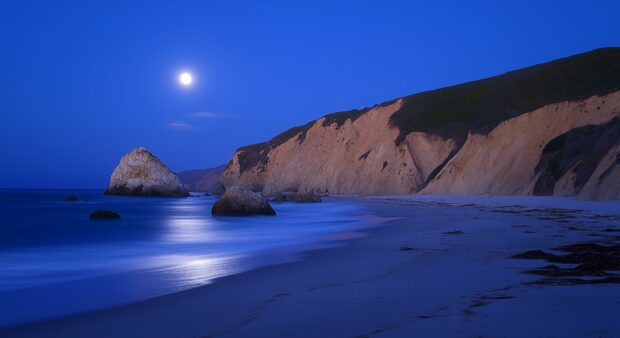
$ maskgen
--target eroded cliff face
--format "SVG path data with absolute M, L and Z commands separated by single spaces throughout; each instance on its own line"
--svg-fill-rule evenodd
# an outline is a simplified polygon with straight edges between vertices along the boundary
M 607 149 L 601 158 L 591 157 L 572 159 L 575 163 L 558 177 L 541 178 L 554 175 L 549 167 L 539 168 L 545 147 L 555 138 L 576 128 L 608 123 L 620 114 L 620 91 L 608 95 L 550 105 L 502 122 L 486 134 L 471 132 L 461 148 L 455 139 L 446 139 L 429 133 L 413 132 L 398 146 L 394 142 L 400 132 L 389 125 L 389 116 L 400 107 L 401 101 L 372 109 L 353 121 L 347 120 L 341 125 L 334 123 L 324 126 L 324 118 L 317 120 L 305 133 L 305 138 L 294 137 L 268 152 L 266 163 L 261 166 L 253 166 L 244 171 L 240 171 L 239 156 L 243 151 L 236 153 L 222 176 L 222 181 L 228 185 L 245 185 L 269 194 L 283 191 L 314 190 L 336 194 L 452 194 L 537 195 L 582 196 L 586 198 L 616 198 L 619 190 L 620 158 L 620 146 Z M 592 167 L 575 183 L 578 175 L 572 166 L 579 164 Z M 609 142 L 620 142 L 620 128 L 608 131 Z M 537 182 L 547 180 L 547 188 L 535 189 Z M 554 167 L 568 159 L 554 159 Z M 593 150 L 588 148 L 580 151 L 587 155 Z M 606 176 L 599 183 L 599 178 L 604 171 Z
M 225 186 L 243 185 L 270 195 L 283 191 L 316 191 L 334 194 L 465 194 L 577 196 L 594 199 L 620 198 L 620 73 L 620 49 L 612 48 L 592 52 L 461 85 L 405 97 L 367 109 L 331 114 L 303 126 L 290 129 L 267 142 L 238 149 L 220 178 Z
M 602 200 L 620 199 L 620 144 L 616 144 L 606 155 L 598 165 L 591 177 L 580 192 L 578 196 L 585 199 Z
M 443 162 L 456 146 L 454 141 L 423 133 L 413 133 L 407 137 L 407 141 L 397 145 L 393 144 L 399 133 L 398 129 L 390 127 L 389 118 L 401 106 L 402 101 L 398 100 L 389 104 L 372 108 L 356 119 L 348 119 L 341 124 L 337 122 L 327 123 L 325 117 L 314 122 L 305 130 L 272 149 L 266 154 L 263 162 L 242 170 L 240 163 L 245 151 L 255 151 L 251 149 L 240 149 L 233 157 L 221 178 L 225 185 L 245 185 L 268 194 L 284 191 L 313 190 L 335 194 L 410 194 L 420 190 L 433 169 Z
M 566 158 L 555 159 L 551 166 L 545 166 L 543 171 L 537 170 L 545 148 L 551 140 L 578 127 L 603 124 L 619 114 L 620 104 L 620 91 L 604 96 L 549 105 L 503 122 L 487 134 L 470 133 L 464 145 L 422 192 L 426 194 L 481 194 L 504 195 L 550 195 L 573 196 L 580 192 L 574 189 L 573 180 L 568 178 L 573 172 L 572 167 L 561 177 L 547 179 L 546 188 L 539 185 L 539 189 L 534 189 L 540 177 L 552 174 L 547 172 L 560 165 L 565 165 Z M 599 162 L 594 158 L 582 158 L 589 164 L 596 166 Z M 587 175 L 586 181 L 592 175 Z

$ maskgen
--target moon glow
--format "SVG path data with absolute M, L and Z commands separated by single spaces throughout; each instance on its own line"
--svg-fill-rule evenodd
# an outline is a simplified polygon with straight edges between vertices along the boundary
M 188 72 L 182 72 L 179 76 L 179 81 L 182 86 L 188 86 L 192 84 L 193 80 L 193 79 L 192 75 Z

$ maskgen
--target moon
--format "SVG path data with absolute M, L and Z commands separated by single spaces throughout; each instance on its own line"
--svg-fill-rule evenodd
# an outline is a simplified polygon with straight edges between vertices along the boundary
M 191 85 L 193 81 L 193 79 L 192 74 L 191 74 L 188 72 L 182 72 L 179 76 L 179 81 L 181 85 L 186 87 Z

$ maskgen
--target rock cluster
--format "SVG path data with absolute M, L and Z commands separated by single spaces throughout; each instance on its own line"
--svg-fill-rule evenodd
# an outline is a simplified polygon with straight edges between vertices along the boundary
M 295 192 L 289 191 L 285 191 L 274 194 L 273 199 L 274 201 L 283 202 L 313 203 L 317 203 L 322 201 L 321 195 L 317 191 L 313 190 L 307 190 L 305 191 L 299 191 Z

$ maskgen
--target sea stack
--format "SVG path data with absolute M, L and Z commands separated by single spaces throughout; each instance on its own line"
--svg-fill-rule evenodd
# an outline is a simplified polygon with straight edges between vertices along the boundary
M 151 196 L 184 197 L 189 196 L 189 192 L 183 187 L 179 179 L 175 173 L 155 156 L 143 147 L 139 147 L 122 157 L 119 164 L 111 175 L 110 183 L 105 192 L 106 195 L 141 196 Z

